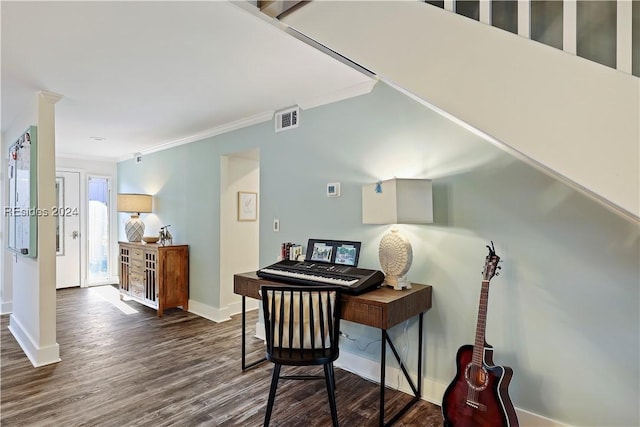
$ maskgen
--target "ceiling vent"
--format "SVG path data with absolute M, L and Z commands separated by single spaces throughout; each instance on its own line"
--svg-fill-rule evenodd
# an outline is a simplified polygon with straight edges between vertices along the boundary
M 295 107 L 289 109 L 280 111 L 275 113 L 275 132 L 278 132 L 295 128 L 297 128 L 299 123 L 299 107 Z

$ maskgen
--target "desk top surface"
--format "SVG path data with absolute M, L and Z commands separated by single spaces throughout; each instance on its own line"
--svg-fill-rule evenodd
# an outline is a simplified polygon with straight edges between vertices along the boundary
M 411 289 L 398 290 L 385 286 L 357 295 L 342 294 L 342 319 L 378 328 L 387 329 L 405 320 L 430 309 L 432 304 L 432 289 L 431 285 L 413 284 Z M 234 293 L 253 298 L 260 299 L 258 292 L 261 284 L 272 283 L 279 284 L 283 283 L 258 277 L 255 272 L 248 272 L 234 275 Z

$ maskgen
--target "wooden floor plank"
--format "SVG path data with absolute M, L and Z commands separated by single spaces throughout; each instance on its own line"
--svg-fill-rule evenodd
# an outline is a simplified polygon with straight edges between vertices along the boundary
M 150 309 L 131 301 L 125 304 L 138 312 L 126 314 L 100 296 L 95 288 L 73 288 L 57 290 L 57 340 L 61 350 L 62 362 L 34 369 L 8 330 L 9 316 L 1 316 L 0 385 L 0 424 L 4 426 L 262 426 L 273 365 L 266 363 L 245 372 L 240 369 L 241 319 L 236 315 L 229 322 L 216 323 L 179 309 L 168 309 L 161 319 Z M 271 425 L 317 427 L 332 425 L 324 381 L 283 381 L 279 384 Z M 378 422 L 378 385 L 341 369 L 336 369 L 336 395 L 340 425 L 346 426 L 376 426 Z M 441 427 L 440 407 L 421 401 L 394 425 Z M 406 394 L 389 389 L 386 401 L 388 410 L 399 408 L 411 398 Z M 248 336 L 248 361 L 264 356 L 264 344 L 259 340 Z M 248 314 L 248 325 L 256 322 L 257 310 Z M 290 371 L 305 369 L 284 367 Z

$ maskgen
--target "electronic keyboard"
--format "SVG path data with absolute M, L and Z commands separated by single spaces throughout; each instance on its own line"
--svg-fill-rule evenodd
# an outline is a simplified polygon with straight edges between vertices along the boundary
M 324 263 L 318 263 L 307 261 L 298 261 L 284 260 L 256 271 L 257 275 L 262 278 L 296 284 L 305 285 L 336 285 L 341 287 L 345 293 L 354 294 L 359 294 L 377 287 L 384 281 L 384 275 L 381 271 L 365 269 L 338 264 Z

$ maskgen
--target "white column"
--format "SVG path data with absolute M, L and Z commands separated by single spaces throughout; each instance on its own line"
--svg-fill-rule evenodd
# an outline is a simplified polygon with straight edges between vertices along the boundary
M 518 0 L 518 8 L 517 12 L 518 20 L 518 34 L 523 37 L 527 38 L 531 38 L 530 29 L 531 28 L 530 21 L 530 0 Z
M 575 54 L 577 53 L 577 0 L 564 0 L 563 5 L 563 50 L 568 53 Z
M 617 0 L 617 25 L 616 56 L 616 68 L 621 71 L 631 74 L 632 72 L 632 0 Z
M 9 329 L 34 367 L 60 362 L 59 347 L 56 341 L 56 283 L 55 218 L 50 215 L 38 215 L 37 220 L 37 258 L 15 255 L 12 268 L 13 302 L 13 311 L 10 318 Z M 34 114 L 28 118 L 28 123 L 36 122 L 37 127 L 36 154 L 36 164 L 31 166 L 36 168 L 37 207 L 50 211 L 51 207 L 56 205 L 55 184 L 55 103 L 61 99 L 60 95 L 47 92 L 39 92 L 36 97 L 37 103 Z
M 56 340 L 56 218 L 51 215 L 38 217 L 38 285 L 40 290 L 39 295 L 39 343 L 37 366 L 59 362 L 59 347 Z M 37 155 L 37 198 L 39 207 L 47 207 L 56 206 L 57 202 L 55 186 L 51 184 L 56 182 L 55 159 L 55 105 L 63 96 L 51 92 L 41 91 L 38 95 L 38 132 Z

